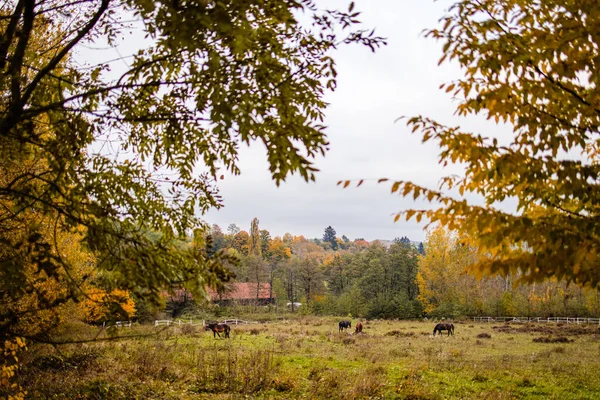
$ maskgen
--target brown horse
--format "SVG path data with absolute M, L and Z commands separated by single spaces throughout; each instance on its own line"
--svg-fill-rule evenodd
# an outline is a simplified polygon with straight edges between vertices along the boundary
M 433 333 L 433 336 L 435 336 L 437 331 L 438 332 L 439 332 L 441 336 L 443 330 L 449 331 L 448 332 L 448 336 L 453 335 L 454 333 L 454 325 L 451 323 L 440 323 L 435 326 Z
M 205 326 L 205 330 L 212 330 L 213 332 L 213 336 L 215 339 L 217 335 L 221 338 L 220 333 L 225 333 L 224 338 L 229 338 L 230 329 L 229 325 L 225 324 L 217 323 L 209 323 Z
M 355 333 L 357 334 L 362 333 L 363 325 L 361 321 L 357 322 L 355 329 Z

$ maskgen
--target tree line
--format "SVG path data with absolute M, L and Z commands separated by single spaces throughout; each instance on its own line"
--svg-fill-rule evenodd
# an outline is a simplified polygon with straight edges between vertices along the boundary
M 338 237 L 334 228 L 327 226 L 322 237 L 309 239 L 287 233 L 282 236 L 271 237 L 270 231 L 259 229 L 257 218 L 252 221 L 249 234 L 232 223 L 225 232 L 216 224 L 206 234 L 211 237 L 213 251 L 224 251 L 240 259 L 240 264 L 231 267 L 236 282 L 269 282 L 278 306 L 302 304 L 299 308 L 289 310 L 312 314 L 349 315 L 371 318 L 400 318 L 482 316 L 597 316 L 600 312 L 600 293 L 594 289 L 586 289 L 554 279 L 532 284 L 526 283 L 519 274 L 485 277 L 478 277 L 467 272 L 468 267 L 477 262 L 479 252 L 471 239 L 438 227 L 429 231 L 424 242 L 411 242 L 408 237 L 396 238 L 391 244 L 380 241 L 368 242 L 361 238 L 350 240 L 344 235 Z

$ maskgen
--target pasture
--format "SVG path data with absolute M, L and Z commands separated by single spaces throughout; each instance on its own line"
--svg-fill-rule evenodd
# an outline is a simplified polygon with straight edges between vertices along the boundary
M 425 399 L 468 398 L 506 399 L 515 398 L 600 398 L 600 326 L 517 324 L 510 325 L 463 322 L 455 322 L 455 336 L 432 336 L 434 322 L 396 321 L 369 321 L 364 323 L 363 334 L 354 335 L 354 328 L 338 333 L 338 318 L 308 318 L 244 326 L 232 326 L 230 339 L 213 339 L 213 333 L 189 326 L 167 328 L 154 336 L 64 345 L 55 348 L 47 345 L 37 345 L 24 357 L 19 379 L 31 398 L 152 399 L 311 398 L 344 399 L 373 398 Z M 145 325 L 117 331 L 119 335 L 135 335 L 156 332 L 157 328 Z M 72 339 L 82 339 L 96 332 L 82 326 L 69 330 Z

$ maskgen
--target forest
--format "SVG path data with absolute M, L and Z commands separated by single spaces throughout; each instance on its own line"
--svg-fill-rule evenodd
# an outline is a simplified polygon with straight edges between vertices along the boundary
M 234 224 L 229 225 L 226 232 L 214 224 L 206 234 L 210 239 L 212 251 L 225 251 L 242 261 L 230 270 L 236 275 L 230 282 L 267 282 L 271 285 L 279 312 L 287 312 L 284 305 L 298 301 L 302 306 L 296 311 L 302 314 L 351 316 L 371 319 L 444 318 L 470 317 L 475 316 L 580 317 L 597 316 L 600 312 L 600 293 L 596 290 L 586 289 L 554 279 L 532 284 L 519 284 L 519 274 L 478 279 L 465 271 L 475 262 L 478 252 L 467 238 L 459 236 L 441 227 L 429 230 L 425 242 L 413 242 L 407 237 L 397 238 L 390 242 L 378 241 L 368 242 L 361 238 L 351 240 L 344 235 L 338 237 L 333 226 L 326 227 L 322 238 L 309 239 L 287 233 L 281 237 L 272 237 L 268 231 L 259 229 L 258 219 L 254 219 L 249 230 L 251 234 Z M 228 314 L 227 310 L 219 309 L 219 313 Z M 180 306 L 178 312 L 184 312 Z

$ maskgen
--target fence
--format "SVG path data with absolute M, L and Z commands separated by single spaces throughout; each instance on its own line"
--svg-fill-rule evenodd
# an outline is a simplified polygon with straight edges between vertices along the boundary
M 204 326 L 206 325 L 206 321 L 202 319 L 202 322 L 193 323 L 195 322 L 191 319 L 187 321 L 179 319 L 180 320 L 155 320 L 155 327 L 164 326 L 180 326 L 184 325 L 199 326 L 199 325 Z M 241 325 L 258 324 L 258 322 L 252 321 L 248 321 L 236 319 L 229 320 L 225 320 L 219 323 L 234 325 Z
M 524 323 L 553 323 L 557 324 L 561 323 L 572 324 L 600 324 L 600 318 L 593 318 L 571 317 L 551 317 L 547 318 L 535 317 L 473 317 L 473 322 L 501 322 Z
M 195 322 L 191 319 L 188 321 L 183 320 L 179 319 L 180 320 L 155 320 L 155 327 L 162 326 L 180 326 L 184 325 L 197 326 L 205 326 L 205 321 L 199 322 Z
M 260 322 L 252 321 L 247 321 L 235 319 L 231 320 L 225 320 L 221 323 L 229 324 L 238 325 L 258 324 Z
M 132 325 L 132 321 L 116 321 L 113 325 L 109 322 L 108 326 L 113 326 L 117 327 L 118 328 L 127 327 L 131 327 Z M 107 326 L 107 322 L 103 322 L 103 328 Z

